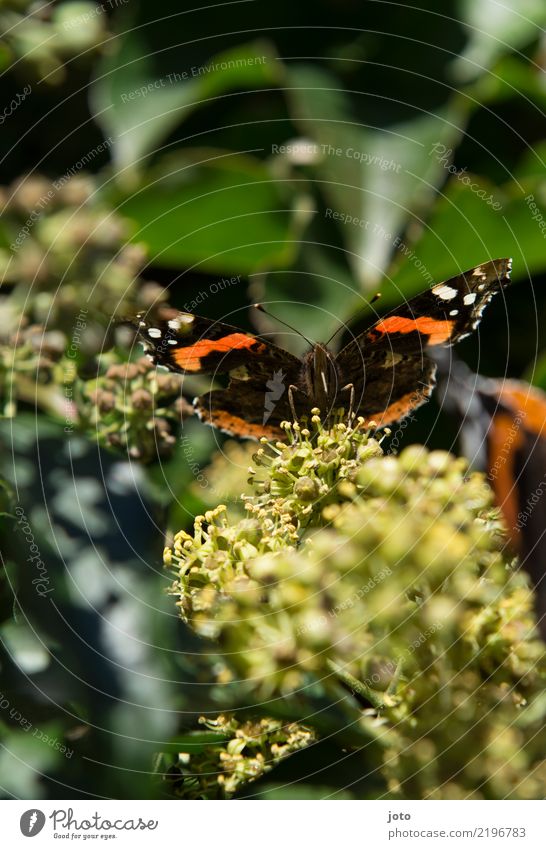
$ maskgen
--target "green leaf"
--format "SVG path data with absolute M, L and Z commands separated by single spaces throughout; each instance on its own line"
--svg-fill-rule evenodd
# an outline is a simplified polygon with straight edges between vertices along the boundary
M 461 16 L 468 28 L 469 36 L 466 47 L 454 61 L 452 67 L 455 77 L 460 81 L 468 81 L 476 78 L 490 67 L 503 54 L 523 47 L 540 36 L 542 27 L 546 20 L 546 6 L 542 0 L 475 0 L 460 0 L 459 6 Z
M 8 46 L 4 44 L 0 44 L 0 72 L 8 68 L 13 61 L 13 55 Z
M 394 250 L 394 238 L 405 230 L 411 218 L 419 227 L 419 220 L 430 202 L 433 188 L 445 180 L 446 172 L 438 156 L 432 155 L 433 144 L 442 144 L 446 150 L 460 138 L 466 115 L 460 101 L 456 100 L 434 114 L 419 114 L 411 121 L 379 131 L 359 125 L 351 115 L 346 95 L 338 89 L 336 79 L 317 67 L 301 66 L 290 72 L 289 81 L 293 118 L 303 133 L 316 141 L 318 160 L 314 167 L 317 184 L 329 204 L 324 216 L 337 222 L 346 246 L 349 262 L 358 281 L 366 290 L 376 286 L 388 266 Z
M 543 186 L 546 175 L 546 141 L 536 143 L 527 152 L 518 163 L 514 173 L 514 177 L 523 182 L 532 186 L 537 183 L 537 179 Z M 545 108 L 546 106 L 546 92 L 545 94 Z
M 185 120 L 193 111 L 215 98 L 235 89 L 268 87 L 278 82 L 279 66 L 268 45 L 259 40 L 216 55 L 204 66 L 191 67 L 165 75 L 154 69 L 153 53 L 135 30 L 129 30 L 127 35 L 119 40 L 118 52 L 106 56 L 100 67 L 91 89 L 91 104 L 96 120 L 112 143 L 114 164 L 118 170 L 139 165 L 144 157 L 156 150 L 178 124 Z
M 196 150 L 186 154 L 178 153 L 164 158 L 139 189 L 113 200 L 122 213 L 135 223 L 133 241 L 146 245 L 151 263 L 171 267 L 194 267 L 198 270 L 220 273 L 245 274 L 290 262 L 297 246 L 290 198 L 285 198 L 266 166 L 253 157 L 216 150 Z
M 511 99 L 515 99 L 518 103 L 520 108 L 528 100 L 537 105 L 543 112 L 546 106 L 546 91 L 543 81 L 543 70 L 532 61 L 513 56 L 505 56 L 495 66 L 494 73 L 482 76 L 466 89 L 465 94 L 478 103 L 487 104 Z
M 204 504 L 190 488 L 197 476 L 206 468 L 217 445 L 212 428 L 203 427 L 201 423 L 196 419 L 185 422 L 183 431 L 171 458 L 162 464 L 149 467 L 146 471 L 146 482 L 150 495 L 154 501 L 169 509 L 169 527 L 184 528 L 194 514 L 203 512 Z
M 169 741 L 168 745 L 162 744 L 162 750 L 165 752 L 177 753 L 184 752 L 192 755 L 203 752 L 211 747 L 225 745 L 227 741 L 225 734 L 212 731 L 192 731 L 185 734 L 179 735 Z

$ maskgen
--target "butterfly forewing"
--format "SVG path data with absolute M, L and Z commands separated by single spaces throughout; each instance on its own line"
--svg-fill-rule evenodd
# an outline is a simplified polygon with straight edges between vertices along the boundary
M 141 340 L 147 353 L 156 365 L 187 374 L 229 375 L 228 389 L 212 391 L 194 400 L 194 407 L 201 420 L 231 434 L 248 438 L 258 438 L 263 435 L 269 438 L 280 438 L 284 435 L 279 422 L 292 417 L 288 400 L 288 387 L 299 380 L 302 363 L 298 358 L 268 341 L 230 325 L 191 314 L 172 311 L 172 315 L 164 320 L 149 322 L 140 317 L 137 326 Z
M 354 384 L 357 412 L 367 418 L 372 418 L 380 424 L 389 424 L 402 418 L 427 400 L 434 386 L 435 365 L 426 350 L 438 346 L 450 346 L 461 340 L 476 328 L 486 305 L 509 281 L 511 259 L 505 258 L 482 264 L 433 287 L 381 318 L 342 349 L 336 360 L 344 382 Z

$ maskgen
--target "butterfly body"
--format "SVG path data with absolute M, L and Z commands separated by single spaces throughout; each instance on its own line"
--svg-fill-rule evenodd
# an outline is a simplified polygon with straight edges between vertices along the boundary
M 318 408 L 325 421 L 341 408 L 383 426 L 402 419 L 428 399 L 434 386 L 436 365 L 427 350 L 436 346 L 450 346 L 469 334 L 478 324 L 485 306 L 509 281 L 510 259 L 499 259 L 479 266 L 435 286 L 378 320 L 368 329 L 357 335 L 337 354 L 319 342 L 300 358 L 264 339 L 227 324 L 186 313 L 173 312 L 163 321 L 152 323 L 140 316 L 136 327 L 146 351 L 156 365 L 187 374 L 229 375 L 228 388 L 214 390 L 194 400 L 195 413 L 205 422 L 231 434 L 247 438 L 284 438 L 281 422 L 308 416 L 313 408 Z
M 307 410 L 317 408 L 325 412 L 336 406 L 336 402 L 339 391 L 341 378 L 334 353 L 325 345 L 318 343 L 303 357 L 297 389 L 304 395 Z

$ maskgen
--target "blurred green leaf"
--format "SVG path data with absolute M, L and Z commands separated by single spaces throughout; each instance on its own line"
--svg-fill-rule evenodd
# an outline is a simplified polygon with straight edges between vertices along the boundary
M 217 445 L 217 440 L 212 429 L 203 426 L 198 420 L 186 420 L 176 449 L 168 461 L 147 469 L 147 484 L 151 495 L 156 502 L 169 509 L 169 527 L 184 527 L 193 521 L 193 517 L 204 510 L 204 504 L 192 488 L 197 476 L 206 468 Z
M 539 182 L 538 188 L 541 182 L 543 185 L 546 178 L 546 141 L 542 141 L 534 145 L 522 158 L 514 172 L 514 177 L 521 181 L 530 182 L 532 184 L 538 180 Z M 545 94 L 545 108 L 546 106 L 546 92 Z
M 494 73 L 482 76 L 466 90 L 466 94 L 477 102 L 486 104 L 516 98 L 522 105 L 526 99 L 537 105 L 543 111 L 546 105 L 546 89 L 544 85 L 544 71 L 540 66 L 528 59 L 512 56 L 505 56 L 495 66 Z
M 220 273 L 244 274 L 291 262 L 297 247 L 296 218 L 292 214 L 290 197 L 285 198 L 266 166 L 253 157 L 214 150 L 195 150 L 190 153 L 167 156 L 148 176 L 142 187 L 124 198 L 119 196 L 120 210 L 135 223 L 134 242 L 145 243 L 153 264 L 179 268 L 195 267 L 199 270 Z
M 258 312 L 255 319 L 258 329 L 269 337 L 274 335 L 277 343 L 299 355 L 308 348 L 306 341 L 282 327 L 276 319 L 284 320 L 294 327 L 299 328 L 313 341 L 325 341 L 335 332 L 343 318 L 361 310 L 365 305 L 356 280 L 344 264 L 338 261 L 320 244 L 309 241 L 303 244 L 298 264 L 291 269 L 272 272 L 262 279 L 253 282 L 250 292 L 252 299 L 267 304 L 275 319 Z
M 49 665 L 50 655 L 45 645 L 33 630 L 23 621 L 17 623 L 13 621 L 4 624 L 0 630 L 0 638 L 19 667 L 26 673 L 31 674 L 44 669 Z
M 96 120 L 107 137 L 113 139 L 113 157 L 116 168 L 121 170 L 138 165 L 142 158 L 155 151 L 175 127 L 206 102 L 229 91 L 240 89 L 268 87 L 277 83 L 279 71 L 270 46 L 260 41 L 239 45 L 234 49 L 216 55 L 204 66 L 188 67 L 166 75 L 154 70 L 154 54 L 135 30 L 129 30 L 125 37 L 118 39 L 119 49 L 115 54 L 107 54 L 100 66 L 91 90 L 91 104 Z
M 13 55 L 9 49 L 5 44 L 0 44 L 0 70 L 2 71 L 8 67 L 13 59 Z
M 467 25 L 469 36 L 466 47 L 454 61 L 452 67 L 455 77 L 460 81 L 472 80 L 491 67 L 495 60 L 504 53 L 522 48 L 541 35 L 542 26 L 546 23 L 546 4 L 541 0 L 481 0 L 460 0 L 459 5 L 461 17 Z
M 43 798 L 42 779 L 44 774 L 63 762 L 65 756 L 57 750 L 48 746 L 46 742 L 34 737 L 32 730 L 26 733 L 22 731 L 9 733 L 4 737 L 0 751 L 0 773 L 2 777 L 2 787 L 1 798 L 7 798 L 11 795 L 16 798 L 23 799 L 32 799 Z M 52 738 L 61 737 L 59 726 L 38 729 Z
M 289 81 L 293 118 L 304 134 L 311 137 L 317 144 L 318 161 L 314 168 L 320 190 L 331 205 L 324 215 L 338 222 L 348 253 L 348 260 L 359 282 L 366 289 L 376 286 L 387 266 L 394 249 L 393 241 L 413 218 L 418 224 L 431 199 L 433 188 L 443 182 L 446 172 L 438 157 L 431 155 L 432 144 L 454 145 L 462 134 L 466 116 L 461 101 L 457 100 L 434 114 L 417 113 L 415 119 L 379 132 L 357 122 L 350 112 L 346 95 L 339 89 L 337 79 L 321 69 L 309 66 L 299 66 L 290 72 Z

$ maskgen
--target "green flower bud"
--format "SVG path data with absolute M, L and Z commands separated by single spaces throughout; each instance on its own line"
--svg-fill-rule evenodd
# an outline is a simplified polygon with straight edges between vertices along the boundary
M 306 503 L 314 501 L 319 495 L 320 488 L 318 480 L 312 478 L 308 476 L 304 476 L 297 480 L 294 485 L 294 495 L 301 501 Z

